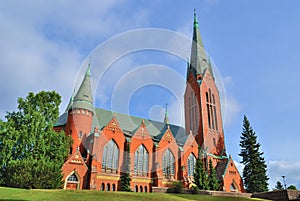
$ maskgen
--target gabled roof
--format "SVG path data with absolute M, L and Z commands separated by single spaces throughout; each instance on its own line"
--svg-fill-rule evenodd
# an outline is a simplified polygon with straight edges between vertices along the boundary
M 169 124 L 171 131 L 175 138 L 177 142 L 181 144 L 184 143 L 187 137 L 185 133 L 185 129 L 179 126 L 151 120 L 133 116 L 127 114 L 123 114 L 97 108 L 94 109 L 95 112 L 93 120 L 93 123 L 92 127 L 98 126 L 100 130 L 101 129 L 108 124 L 113 117 L 117 118 L 116 119 L 123 131 L 132 135 L 135 133 L 136 129 L 138 129 L 143 121 L 149 133 L 154 140 L 158 140 L 159 141 L 167 129 Z
M 98 108 L 93 108 L 94 112 L 93 123 L 92 122 L 91 132 L 93 132 L 92 128 L 93 130 L 97 126 L 101 130 L 114 118 L 115 118 L 122 130 L 125 135 L 129 136 L 133 136 L 135 132 L 140 126 L 143 120 L 150 135 L 154 141 L 159 141 L 168 128 L 168 125 L 178 145 L 183 146 L 185 143 L 188 137 L 185 132 L 184 128 L 177 125 L 169 124 L 162 122 L 155 121 L 138 117 L 132 116 L 127 114 L 123 114 L 110 111 Z M 56 126 L 66 125 L 68 114 L 65 112 L 59 117 L 57 123 L 54 125 Z
M 216 168 L 216 172 L 218 180 L 223 180 L 223 177 L 228 166 L 229 160 L 228 158 L 224 158 L 224 159 L 219 161 L 217 164 L 215 170 Z

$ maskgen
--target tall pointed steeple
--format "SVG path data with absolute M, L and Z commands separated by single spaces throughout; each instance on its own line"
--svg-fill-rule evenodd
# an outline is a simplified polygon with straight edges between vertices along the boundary
M 191 71 L 196 78 L 198 74 L 203 74 L 205 70 L 208 66 L 208 60 L 201 37 L 199 29 L 198 19 L 197 18 L 195 8 L 194 11 L 194 15 L 193 34 L 193 38 L 191 52 L 190 65 L 189 65 L 187 73 L 187 78 L 189 75 Z
M 169 124 L 169 120 L 167 108 L 167 104 L 166 103 L 165 113 L 164 122 L 165 124 Z
M 90 78 L 91 75 L 90 70 L 90 64 L 89 64 L 87 69 L 83 80 L 73 100 L 73 103 L 72 108 L 78 108 L 87 109 L 91 111 L 93 111 L 93 100 L 91 87 Z

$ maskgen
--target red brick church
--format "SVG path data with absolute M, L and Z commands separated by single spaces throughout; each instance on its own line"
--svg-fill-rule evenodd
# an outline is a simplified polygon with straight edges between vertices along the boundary
M 206 54 L 200 35 L 196 15 L 194 15 L 193 39 L 190 62 L 187 66 L 186 90 L 184 95 L 185 123 L 185 128 L 169 123 L 167 111 L 163 122 L 154 121 L 124 114 L 117 113 L 94 107 L 90 79 L 91 74 L 89 66 L 77 93 L 71 99 L 65 113 L 61 115 L 54 129 L 58 131 L 62 130 L 74 140 L 68 157 L 62 168 L 64 183 L 64 189 L 92 189 L 106 191 L 120 191 L 120 176 L 126 169 L 124 164 L 126 155 L 130 153 L 130 165 L 131 189 L 136 192 L 152 192 L 156 189 L 169 187 L 175 181 L 181 181 L 186 188 L 193 186 L 193 177 L 196 159 L 202 156 L 206 169 L 208 169 L 208 161 L 211 159 L 216 170 L 219 181 L 223 187 L 223 191 L 232 192 L 244 192 L 242 179 L 231 157 L 227 155 L 225 147 L 219 93 L 216 86 L 210 60 Z

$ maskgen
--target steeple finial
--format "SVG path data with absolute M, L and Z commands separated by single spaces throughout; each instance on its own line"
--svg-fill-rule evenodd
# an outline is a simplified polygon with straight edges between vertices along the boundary
M 169 120 L 167 108 L 167 104 L 166 103 L 165 112 L 164 123 L 167 124 L 169 124 Z
M 88 67 L 85 74 L 87 76 L 91 76 L 90 66 L 90 62 L 89 61 Z
M 197 17 L 196 13 L 196 9 L 194 7 L 194 26 L 195 28 L 199 28 Z

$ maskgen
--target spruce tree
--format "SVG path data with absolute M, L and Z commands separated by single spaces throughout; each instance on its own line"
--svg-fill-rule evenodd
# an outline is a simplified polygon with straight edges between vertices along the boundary
M 283 186 L 280 181 L 277 181 L 277 182 L 275 186 L 275 190 L 283 190 L 284 189 Z
M 268 185 L 267 168 L 263 155 L 263 152 L 260 152 L 260 145 L 257 141 L 257 137 L 251 126 L 249 121 L 246 116 L 244 116 L 243 125 L 243 129 L 240 142 L 241 151 L 239 155 L 242 157 L 241 163 L 244 164 L 243 174 L 244 184 L 246 188 L 247 192 L 251 193 L 254 192 L 259 192 L 268 191 Z
M 125 151 L 125 157 L 124 168 L 124 172 L 122 172 L 120 179 L 121 186 L 121 190 L 124 191 L 129 191 L 129 192 L 133 190 L 131 188 L 130 185 L 131 180 L 130 175 L 130 145 L 131 144 L 127 143 L 127 151 Z
M 209 161 L 209 167 L 208 182 L 209 190 L 219 190 L 220 188 L 220 187 L 217 177 L 215 168 L 213 166 L 211 158 Z
M 204 168 L 204 165 L 203 160 L 201 156 L 201 150 L 199 147 L 199 154 L 200 152 L 198 159 L 197 158 L 194 172 L 194 181 L 197 186 L 200 190 L 208 190 L 208 181 L 207 174 Z

